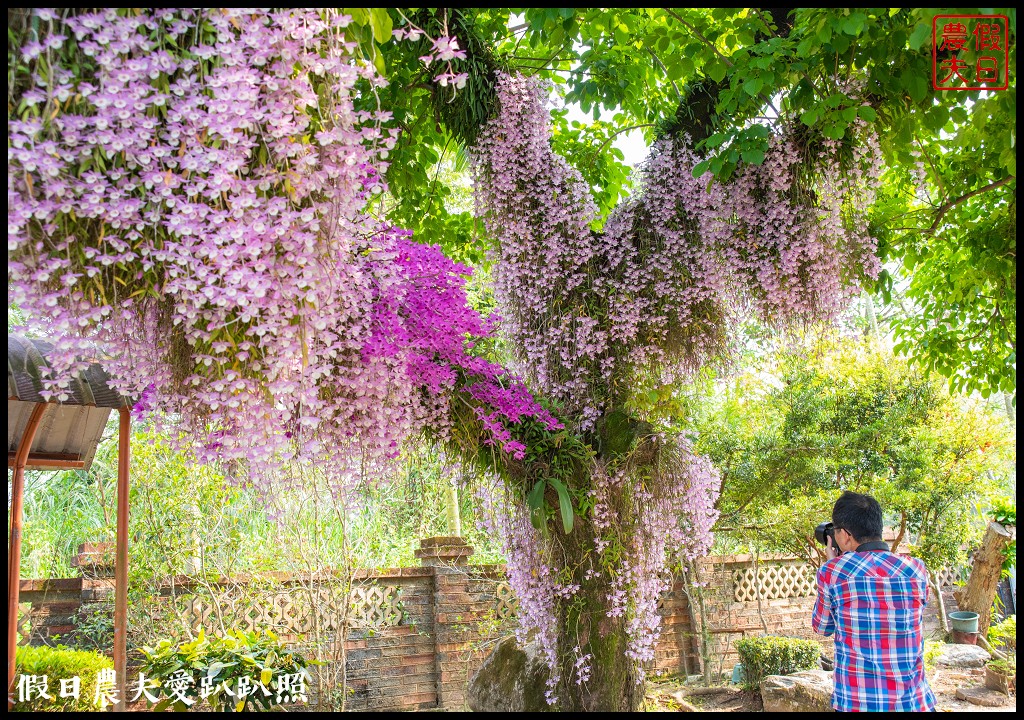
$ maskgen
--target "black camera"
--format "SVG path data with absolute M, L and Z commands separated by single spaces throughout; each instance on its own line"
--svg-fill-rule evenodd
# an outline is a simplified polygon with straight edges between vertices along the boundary
M 815 533 L 815 537 L 820 544 L 827 545 L 827 538 L 832 537 L 832 546 L 838 548 L 835 536 L 835 528 L 833 522 L 823 522 L 816 526 L 814 533 Z

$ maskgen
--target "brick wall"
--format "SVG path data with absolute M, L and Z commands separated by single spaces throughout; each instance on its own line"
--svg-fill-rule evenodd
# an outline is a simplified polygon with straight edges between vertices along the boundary
M 832 654 L 831 641 L 814 635 L 810 627 L 810 617 L 816 594 L 813 581 L 814 569 L 798 558 L 775 555 L 761 556 L 756 563 L 758 572 L 754 573 L 755 559 L 749 555 L 707 557 L 701 563 L 705 615 L 710 641 L 710 656 L 715 658 L 712 673 L 728 673 L 738 660 L 734 645 L 735 641 L 747 636 L 758 636 L 766 634 L 810 638 L 822 641 L 827 654 Z
M 358 571 L 352 582 L 358 605 L 351 605 L 346 621 L 344 674 L 347 690 L 347 708 L 354 710 L 464 709 L 467 683 L 495 642 L 511 632 L 516 607 L 502 566 L 469 566 L 473 550 L 459 538 L 424 539 L 418 554 L 422 567 Z M 747 635 L 773 634 L 813 638 L 808 622 L 814 599 L 813 570 L 797 558 L 764 555 L 756 563 L 752 556 L 707 557 L 699 564 L 703 588 L 689 588 L 697 607 L 692 610 L 684 585 L 678 580 L 660 601 L 664 630 L 655 650 L 655 674 L 693 674 L 701 672 L 700 654 L 701 600 L 713 664 L 711 673 L 728 673 L 737 660 L 732 642 Z M 84 546 L 77 561 L 83 577 L 64 580 L 22 580 L 21 601 L 28 612 L 32 644 L 67 642 L 75 614 L 110 596 L 112 570 L 102 544 Z M 268 588 L 265 577 L 256 596 L 266 605 L 248 614 L 252 627 L 272 627 L 286 640 L 300 641 L 301 606 L 289 592 L 301 597 L 303 586 L 293 578 L 275 574 Z M 185 590 L 186 609 L 179 626 L 196 625 L 195 618 L 210 617 L 199 595 L 189 596 L 187 584 L 178 583 L 176 593 Z M 935 626 L 935 606 L 930 607 L 929 625 Z M 951 597 L 947 599 L 947 612 L 955 609 Z

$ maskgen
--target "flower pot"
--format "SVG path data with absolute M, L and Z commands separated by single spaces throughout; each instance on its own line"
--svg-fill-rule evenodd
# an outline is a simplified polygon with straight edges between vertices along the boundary
M 985 670 L 985 687 L 1008 695 L 1015 692 L 1015 671 L 1011 674 L 1004 674 L 998 669 L 986 665 Z
M 965 632 L 957 630 L 952 630 L 952 639 L 954 644 L 977 645 L 977 642 L 979 634 L 978 632 Z
M 959 631 L 967 633 L 974 633 L 978 632 L 978 624 L 979 616 L 977 613 L 968 611 L 956 611 L 949 614 L 950 627 L 954 631 Z

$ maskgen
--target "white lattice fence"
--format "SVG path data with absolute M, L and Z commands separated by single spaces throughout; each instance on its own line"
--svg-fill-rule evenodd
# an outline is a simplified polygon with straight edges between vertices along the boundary
M 245 588 L 232 588 L 214 597 L 198 594 L 181 597 L 168 608 L 177 618 L 182 634 L 188 634 L 196 628 L 216 629 L 223 618 L 227 626 L 244 631 L 271 630 L 281 635 L 306 634 L 318 627 L 321 632 L 333 632 L 341 627 L 342 615 L 336 591 L 323 585 L 311 591 L 300 587 L 276 590 L 271 593 Z M 353 588 L 348 597 L 347 627 L 355 629 L 382 628 L 400 624 L 403 617 L 400 587 L 371 585 Z
M 950 590 L 966 582 L 969 576 L 970 570 L 969 566 L 952 567 L 948 566 L 939 569 L 935 573 L 935 579 L 940 589 L 945 590 Z
M 768 564 L 758 566 L 759 572 L 757 578 L 760 582 L 760 599 L 774 599 L 811 596 L 816 593 L 814 574 L 811 567 L 801 564 Z M 756 601 L 759 596 L 753 566 L 733 570 L 734 599 L 739 602 Z

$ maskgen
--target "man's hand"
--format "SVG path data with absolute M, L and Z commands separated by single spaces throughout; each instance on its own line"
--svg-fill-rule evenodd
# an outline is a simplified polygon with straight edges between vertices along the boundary
M 842 554 L 838 549 L 833 543 L 833 537 L 828 535 L 826 542 L 826 554 L 828 561 L 835 558 Z

